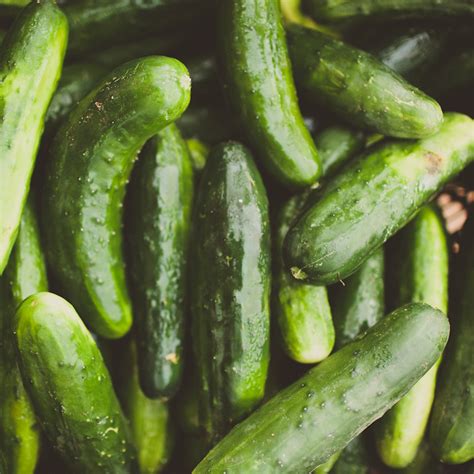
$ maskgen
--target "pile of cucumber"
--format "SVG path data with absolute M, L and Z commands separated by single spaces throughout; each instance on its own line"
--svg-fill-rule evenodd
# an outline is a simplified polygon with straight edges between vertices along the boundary
M 474 177 L 474 1 L 467 0 L 0 0 L 0 474 L 182 474 L 309 474 L 474 474 L 474 215 L 470 216 Z

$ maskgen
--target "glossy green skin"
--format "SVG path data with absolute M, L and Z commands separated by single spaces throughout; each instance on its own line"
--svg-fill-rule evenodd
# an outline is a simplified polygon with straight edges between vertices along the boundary
M 43 128 L 45 115 L 60 75 L 68 36 L 68 25 L 65 17 L 52 1 L 46 0 L 40 3 L 32 2 L 23 12 L 11 28 L 3 42 L 0 51 L 0 75 L 2 79 L 0 90 L 1 111 L 0 142 L 0 274 L 2 274 L 15 241 L 29 187 L 38 147 Z
M 113 389 L 110 377 L 96 344 L 74 309 L 67 301 L 51 293 L 37 293 L 24 301 L 18 309 L 15 318 L 16 339 L 19 363 L 25 386 L 32 400 L 37 416 L 46 435 L 54 447 L 75 472 L 122 474 L 132 472 L 134 453 L 129 440 L 128 427 Z
M 105 338 L 119 338 L 129 331 L 132 321 L 130 302 L 125 282 L 121 232 L 123 199 L 129 175 L 138 152 L 147 140 L 181 115 L 188 105 L 190 97 L 190 80 L 184 65 L 175 59 L 153 56 L 127 63 L 116 69 L 79 103 L 57 133 L 50 152 L 43 203 L 44 231 L 48 262 L 65 295 L 74 303 L 92 329 Z
M 341 348 L 378 322 L 385 315 L 384 292 L 384 251 L 381 247 L 363 263 L 359 270 L 341 284 L 337 284 L 330 293 L 330 299 L 336 333 L 336 348 Z
M 76 0 L 65 3 L 63 9 L 68 18 L 71 32 L 69 47 L 70 54 L 81 55 L 101 47 L 114 46 L 121 43 L 126 44 L 134 40 L 160 35 L 166 35 L 171 32 L 186 28 L 195 20 L 197 15 L 204 17 L 210 12 L 212 4 L 211 0 L 149 0 L 145 1 L 127 0 Z
M 441 312 L 423 304 L 414 304 L 398 309 L 369 329 L 363 337 L 349 344 L 312 369 L 298 381 L 278 394 L 230 432 L 206 457 L 193 473 L 271 473 L 275 472 L 290 473 L 308 472 L 326 461 L 378 418 L 407 392 L 416 382 L 438 359 L 447 341 L 450 324 Z
M 461 247 L 460 266 L 456 270 L 462 277 L 457 279 L 457 292 L 451 319 L 453 328 L 453 333 L 447 349 L 447 353 L 442 362 L 431 420 L 430 435 L 430 444 L 435 456 L 443 462 L 453 464 L 465 463 L 474 458 L 474 432 L 472 428 L 474 424 L 474 367 L 472 363 L 474 359 L 474 332 L 472 312 L 472 294 L 474 286 L 474 249 L 473 244 L 474 228 L 472 220 L 465 225 L 466 233 Z
M 304 187 L 315 183 L 322 171 L 320 160 L 313 142 L 304 122 L 299 109 L 285 37 L 278 0 L 238 0 L 221 2 L 219 19 L 218 23 L 220 56 L 224 85 L 234 111 L 263 163 L 272 175 L 288 187 Z
M 448 247 L 442 218 L 435 208 L 426 205 L 400 234 L 399 264 L 396 302 L 397 306 L 412 302 L 425 302 L 447 314 L 448 306 Z M 383 418 L 376 426 L 376 444 L 379 455 L 386 465 L 395 468 L 406 468 L 415 458 L 425 432 L 434 398 L 438 365 L 437 363 Z
M 370 456 L 364 439 L 364 435 L 359 435 L 350 442 L 342 452 L 331 473 L 334 474 L 369 474 L 370 464 Z
M 198 387 L 200 424 L 211 442 L 224 435 L 230 427 L 256 406 L 263 397 L 269 361 L 269 305 L 271 281 L 270 256 L 270 229 L 266 191 L 257 169 L 248 150 L 237 142 L 227 142 L 217 147 L 212 151 L 200 180 L 195 211 L 191 272 L 193 276 L 191 291 L 192 330 L 194 354 L 199 374 Z
M 188 149 L 177 127 L 173 123 L 163 130 L 146 145 L 133 172 L 129 188 L 128 220 L 125 232 L 129 243 L 129 263 L 133 301 L 140 384 L 145 394 L 151 398 L 172 396 L 176 391 L 181 380 L 183 361 L 184 332 L 186 309 L 185 301 L 186 291 L 188 251 L 191 226 L 191 213 L 193 194 L 193 169 Z
M 5 460 L 6 470 L 9 474 L 33 474 L 37 462 L 40 444 L 40 435 L 37 427 L 37 423 L 30 400 L 24 389 L 17 363 L 11 325 L 15 312 L 16 307 L 27 297 L 38 292 L 47 290 L 46 267 L 39 240 L 39 236 L 36 218 L 30 203 L 25 206 L 21 221 L 20 230 L 4 276 L 0 282 L 1 319 L 0 372 L 0 450 Z
M 321 159 L 323 170 L 323 176 L 327 177 L 333 174 L 344 164 L 364 148 L 365 140 L 365 134 L 359 131 L 348 128 L 349 127 L 335 125 L 327 128 L 317 133 L 314 139 L 318 147 L 318 151 Z
M 288 30 L 288 42 L 296 83 L 304 99 L 314 104 L 326 107 L 341 119 L 359 128 L 375 131 L 384 135 L 405 138 L 419 138 L 428 136 L 436 132 L 440 127 L 443 117 L 439 104 L 421 91 L 408 83 L 404 79 L 371 55 L 315 30 L 293 25 Z
M 337 22 L 349 20 L 354 20 L 378 18 L 388 18 L 388 19 L 413 17 L 420 18 L 455 16 L 464 17 L 474 15 L 474 5 L 471 0 L 364 0 L 360 1 L 346 0 L 304 0 L 305 7 L 309 14 L 316 19 L 322 22 Z
M 417 142 L 407 141 L 388 141 L 368 151 L 348 166 L 315 196 L 315 204 L 307 210 L 290 230 L 285 241 L 286 263 L 296 279 L 309 279 L 318 284 L 329 284 L 345 278 L 354 273 L 367 258 L 371 254 L 410 220 L 421 206 L 427 202 L 444 184 L 455 176 L 474 159 L 474 121 L 465 115 L 451 113 L 446 115 L 441 130 L 431 137 Z
M 335 333 L 326 288 L 322 286 L 309 285 L 296 281 L 284 269 L 281 252 L 285 236 L 292 223 L 301 211 L 305 201 L 306 193 L 292 198 L 284 205 L 278 216 L 275 244 L 275 259 L 278 266 L 275 281 L 273 306 L 279 325 L 284 349 L 288 356 L 301 363 L 316 363 L 326 358 L 332 351 L 335 339 Z

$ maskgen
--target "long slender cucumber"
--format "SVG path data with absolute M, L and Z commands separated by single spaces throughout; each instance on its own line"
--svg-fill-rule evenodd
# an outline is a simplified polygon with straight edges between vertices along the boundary
M 15 241 L 22 213 L 27 197 L 39 142 L 43 129 L 45 115 L 60 76 L 68 35 L 68 27 L 66 18 L 53 1 L 46 0 L 39 2 L 32 2 L 21 14 L 9 31 L 0 48 L 0 74 L 1 78 L 0 95 L 2 106 L 0 116 L 0 274 L 2 274 Z
M 251 141 L 263 163 L 276 178 L 290 187 L 303 187 L 313 184 L 319 177 L 322 171 L 321 164 L 314 144 L 302 118 L 297 99 L 279 6 L 279 0 L 238 0 L 221 2 L 219 19 L 220 57 L 225 88 L 234 111 L 239 118 L 241 125 Z
M 325 360 L 292 385 L 282 391 L 237 426 L 219 443 L 214 447 L 194 471 L 195 474 L 206 473 L 271 473 L 275 472 L 290 473 L 308 472 L 325 462 L 396 403 L 429 369 L 439 357 L 447 341 L 449 330 L 447 318 L 440 312 L 424 304 L 415 303 L 398 309 L 369 329 L 363 337 L 349 344 Z
M 151 56 L 124 64 L 111 73 L 81 101 L 58 131 L 50 151 L 43 201 L 44 231 L 48 262 L 64 293 L 76 306 L 89 325 L 102 337 L 119 338 L 129 330 L 132 320 L 130 302 L 126 286 L 122 249 L 122 209 L 126 183 L 138 152 L 147 140 L 181 115 L 188 105 L 190 96 L 190 80 L 185 66 L 175 59 Z
M 444 122 L 439 132 L 431 137 L 418 141 L 388 141 L 372 149 L 348 165 L 344 170 L 317 193 L 314 205 L 303 214 L 289 232 L 285 240 L 286 264 L 296 279 L 308 279 L 317 284 L 333 283 L 354 273 L 366 259 L 389 238 L 413 218 L 418 209 L 428 201 L 443 185 L 457 174 L 474 159 L 474 121 L 466 115 L 451 113 L 445 115 Z

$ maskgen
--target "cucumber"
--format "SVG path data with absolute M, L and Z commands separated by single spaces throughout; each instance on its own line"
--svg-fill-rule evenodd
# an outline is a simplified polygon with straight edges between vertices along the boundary
M 129 440 L 128 427 L 113 389 L 110 377 L 96 344 L 72 306 L 65 300 L 51 293 L 42 292 L 29 297 L 18 308 L 15 318 L 15 330 L 19 364 L 25 386 L 33 402 L 36 414 L 46 435 L 54 447 L 75 472 L 128 474 L 133 466 L 134 453 Z
M 276 178 L 289 187 L 303 187 L 313 184 L 320 177 L 322 170 L 320 160 L 310 135 L 304 124 L 298 104 L 285 38 L 285 34 L 281 19 L 279 0 L 263 0 L 257 5 L 251 0 L 237 0 L 221 2 L 218 22 L 220 58 L 225 89 L 228 93 L 229 100 L 243 128 L 266 168 Z
M 32 474 L 37 464 L 40 444 L 40 435 L 31 402 L 24 388 L 16 360 L 15 347 L 12 335 L 12 322 L 16 307 L 27 297 L 34 293 L 47 290 L 46 268 L 40 244 L 37 223 L 30 201 L 24 208 L 17 240 L 4 275 L 0 283 L 1 303 L 0 314 L 0 329 L 2 342 L 0 348 L 0 449 L 6 465 L 5 472 L 11 474 Z
M 60 75 L 67 41 L 68 29 L 66 18 L 51 0 L 45 0 L 40 2 L 32 2 L 21 14 L 9 31 L 0 48 L 0 75 L 2 79 L 0 91 L 2 106 L 0 125 L 0 140 L 2 144 L 0 164 L 0 275 L 2 274 L 15 241 L 23 209 L 27 196 L 38 147 L 43 128 L 45 115 Z
M 311 472 L 314 474 L 326 474 L 330 472 L 337 461 L 341 454 L 341 452 L 337 452 L 331 456 L 325 463 L 317 467 Z
M 236 427 L 218 444 L 210 452 L 194 471 L 195 474 L 212 473 L 298 473 L 308 472 L 326 461 L 378 418 L 403 396 L 439 358 L 448 338 L 449 324 L 446 317 L 440 312 L 424 304 L 415 303 L 398 309 L 369 329 L 363 337 L 349 344 L 312 369 L 298 381 L 278 394 Z
M 446 474 L 446 470 L 442 464 L 434 459 L 429 445 L 427 441 L 424 441 L 421 445 L 414 460 L 410 465 L 403 469 L 398 471 L 401 474 Z M 469 467 L 465 464 L 466 471 L 463 472 L 472 474 L 473 470 L 469 471 Z
M 295 278 L 312 280 L 315 284 L 329 284 L 345 278 L 355 272 L 366 259 L 370 255 L 410 220 L 419 208 L 429 200 L 443 185 L 457 174 L 474 159 L 474 121 L 465 115 L 451 113 L 446 114 L 442 128 L 435 136 L 419 141 L 388 141 L 368 151 L 348 166 L 315 196 L 315 204 L 303 214 L 289 232 L 285 240 L 286 262 Z
M 380 320 L 385 315 L 384 292 L 384 252 L 381 248 L 369 256 L 358 271 L 345 281 L 343 285 L 338 285 L 330 289 L 330 299 L 336 334 L 336 349 L 343 347 Z
M 371 462 L 369 450 L 367 449 L 365 437 L 361 434 L 355 438 L 345 447 L 331 472 L 333 474 L 369 474 Z
M 208 158 L 210 151 L 209 147 L 203 142 L 198 139 L 194 138 L 186 139 L 186 144 L 190 155 L 193 169 L 196 174 L 199 174 L 204 168 Z
M 460 257 L 456 275 L 459 275 L 454 287 L 456 291 L 451 316 L 453 331 L 447 350 L 447 354 L 442 363 L 433 408 L 430 431 L 430 445 L 437 459 L 450 464 L 459 464 L 467 462 L 474 458 L 474 376 L 474 337 L 472 313 L 472 293 L 474 286 L 474 249 L 473 244 L 474 226 L 471 218 L 465 225 Z
M 335 125 L 326 128 L 316 134 L 314 138 L 318 145 L 318 149 L 322 164 L 323 172 L 323 176 L 327 178 L 332 175 L 346 162 L 363 149 L 366 141 L 364 133 L 344 126 Z
M 277 264 L 273 305 L 279 326 L 284 349 L 288 356 L 301 363 L 316 363 L 326 358 L 331 352 L 334 345 L 335 333 L 326 288 L 322 286 L 313 286 L 296 281 L 285 271 L 281 254 L 284 238 L 292 223 L 301 211 L 307 197 L 305 193 L 292 198 L 284 205 L 279 214 L 277 221 L 275 259 Z
M 270 229 L 266 191 L 257 169 L 248 150 L 237 142 L 227 142 L 216 147 L 211 153 L 200 180 L 195 211 L 191 273 L 193 277 L 191 293 L 192 328 L 194 355 L 199 375 L 198 386 L 200 424 L 209 441 L 213 442 L 226 433 L 228 429 L 256 406 L 263 399 L 269 359 L 269 304 L 271 283 L 270 254 Z
M 389 136 L 407 138 L 422 138 L 433 134 L 439 129 L 443 118 L 442 112 L 438 103 L 410 84 L 371 55 L 312 29 L 294 25 L 288 28 L 288 43 L 297 87 L 304 99 L 316 105 L 322 105 L 341 119 L 357 127 L 377 132 Z
M 336 0 L 304 0 L 304 6 L 310 15 L 319 21 L 332 23 L 350 20 L 372 19 L 375 18 L 384 19 L 405 18 L 442 18 L 448 16 L 469 17 L 474 16 L 474 5 L 471 0 L 364 0 L 358 1 Z
M 193 195 L 193 173 L 191 159 L 185 142 L 176 126 L 172 123 L 147 143 L 133 172 L 128 194 L 128 216 L 126 230 L 132 291 L 140 384 L 145 395 L 151 398 L 172 396 L 178 388 L 182 374 L 188 249 L 191 223 L 191 211 Z
M 180 116 L 190 101 L 190 80 L 184 65 L 175 59 L 151 56 L 124 64 L 110 73 L 102 82 L 81 101 L 58 131 L 50 150 L 43 200 L 44 232 L 48 262 L 53 274 L 61 286 L 61 290 L 77 307 L 90 326 L 97 334 L 107 338 L 119 338 L 129 331 L 132 321 L 129 297 L 126 287 L 122 250 L 121 221 L 125 188 L 135 157 L 145 142 L 160 130 Z
M 398 294 L 395 298 L 397 306 L 412 302 L 424 302 L 446 313 L 448 297 L 448 249 L 442 217 L 433 206 L 425 206 L 415 218 L 400 234 L 399 264 L 397 284 Z M 425 432 L 434 397 L 438 364 L 435 364 L 432 368 L 375 426 L 377 448 L 379 455 L 385 464 L 393 468 L 403 468 L 408 466 L 415 458 Z

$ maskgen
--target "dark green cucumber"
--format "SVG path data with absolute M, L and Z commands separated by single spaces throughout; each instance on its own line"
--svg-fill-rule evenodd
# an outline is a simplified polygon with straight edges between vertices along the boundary
M 128 195 L 128 217 L 126 230 L 133 301 L 140 384 L 146 396 L 153 398 L 171 396 L 176 392 L 182 375 L 188 250 L 191 225 L 191 211 L 193 195 L 193 173 L 191 159 L 185 142 L 176 126 L 172 123 L 147 143 L 133 172 Z
M 301 194 L 290 199 L 283 207 L 278 215 L 275 245 L 276 273 L 273 304 L 279 326 L 284 349 L 288 356 L 301 363 L 316 363 L 326 358 L 331 352 L 334 345 L 335 335 L 326 287 L 310 285 L 296 281 L 286 272 L 282 259 L 282 248 L 284 239 L 292 223 L 301 211 L 307 195 Z
M 75 0 L 64 4 L 63 9 L 68 18 L 71 30 L 69 48 L 72 55 L 79 55 L 112 45 L 122 44 L 126 45 L 134 40 L 161 35 L 165 36 L 176 31 L 185 30 L 199 18 L 206 18 L 212 11 L 212 0 L 149 0 L 145 1 L 127 0 Z
M 0 90 L 1 103 L 0 150 L 0 274 L 2 274 L 15 241 L 23 209 L 27 196 L 40 138 L 43 130 L 44 118 L 60 75 L 67 41 L 68 31 L 67 21 L 64 15 L 56 6 L 53 1 L 45 0 L 40 3 L 32 2 L 23 12 L 10 29 L 0 48 L 0 75 L 2 79 Z
M 266 190 L 248 149 L 236 142 L 227 142 L 217 147 L 212 151 L 200 180 L 195 211 L 192 266 L 193 282 L 191 289 L 192 330 L 194 351 L 199 378 L 199 409 L 200 423 L 211 442 L 224 435 L 229 428 L 255 407 L 263 397 L 269 359 L 269 330 L 270 266 L 270 231 Z
M 45 433 L 54 447 L 76 473 L 108 473 L 113 474 L 130 473 L 134 454 L 129 439 L 128 427 L 113 389 L 109 374 L 94 340 L 71 305 L 60 297 L 50 293 L 39 293 L 26 299 L 18 308 L 15 319 L 15 330 L 19 364 L 25 386 L 31 398 L 38 418 Z
M 347 344 L 380 320 L 385 313 L 384 294 L 384 252 L 382 247 L 371 255 L 363 264 L 358 271 L 345 281 L 344 285 L 338 284 L 330 290 L 330 299 L 336 333 L 336 348 L 340 348 Z
M 365 134 L 362 132 L 338 125 L 328 127 L 315 135 L 314 139 L 318 146 L 318 151 L 321 159 L 323 170 L 323 176 L 327 177 L 333 174 L 345 163 L 363 149 L 366 141 Z
M 297 87 L 304 99 L 318 105 L 322 105 L 335 114 L 342 120 L 349 122 L 356 127 L 371 130 L 389 136 L 408 138 L 417 138 L 429 136 L 438 130 L 442 122 L 443 116 L 439 104 L 421 91 L 408 83 L 404 79 L 371 55 L 312 29 L 294 25 L 288 28 L 288 43 Z
M 314 184 L 322 172 L 321 164 L 314 144 L 301 116 L 295 90 L 278 0 L 263 0 L 258 3 L 252 0 L 221 1 L 218 23 L 220 54 L 224 84 L 234 111 L 238 116 L 242 126 L 266 167 L 282 183 L 291 187 L 302 187 Z
M 449 323 L 442 313 L 424 304 L 411 304 L 396 310 L 367 331 L 363 337 L 347 345 L 314 368 L 292 385 L 278 394 L 236 427 L 219 443 L 215 446 L 195 470 L 195 474 L 212 473 L 298 473 L 308 472 L 326 461 L 384 413 L 414 385 L 438 359 L 446 343 L 449 332 Z
M 420 141 L 388 141 L 368 151 L 350 164 L 315 195 L 315 204 L 307 210 L 290 230 L 285 241 L 286 263 L 296 279 L 309 279 L 318 284 L 333 283 L 350 275 L 357 270 L 366 258 L 409 221 L 421 206 L 427 202 L 443 185 L 457 174 L 474 159 L 474 121 L 465 115 L 451 113 L 445 115 L 443 126 L 436 135 Z
M 474 369 L 474 326 L 472 314 L 472 297 L 474 289 L 474 248 L 473 244 L 474 226 L 471 218 L 465 226 L 458 268 L 456 268 L 455 293 L 451 320 L 453 329 L 446 355 L 443 360 L 440 371 L 431 420 L 430 435 L 430 445 L 436 457 L 445 463 L 456 464 L 464 463 L 474 459 Z
M 15 346 L 12 334 L 12 324 L 16 307 L 27 297 L 38 292 L 47 290 L 46 267 L 40 244 L 37 224 L 31 203 L 25 206 L 22 216 L 19 234 L 7 267 L 0 283 L 1 302 L 0 315 L 1 340 L 0 351 L 0 451 L 5 460 L 7 474 L 33 474 L 37 463 L 40 444 L 40 436 L 35 415 L 29 398 L 25 391 L 16 360 Z
M 448 16 L 457 16 L 461 17 L 474 16 L 474 5 L 472 0 L 362 0 L 358 1 L 348 0 L 304 0 L 304 5 L 306 9 L 311 16 L 319 21 L 326 22 L 338 22 L 342 21 L 378 18 L 386 19 L 403 18 L 407 18 L 411 17 L 424 19 L 429 18 L 442 18 Z
M 147 140 L 181 115 L 189 103 L 190 91 L 190 80 L 184 65 L 175 59 L 152 56 L 124 64 L 111 73 L 81 101 L 58 131 L 50 151 L 43 201 L 44 231 L 48 262 L 64 293 L 76 306 L 87 322 L 99 335 L 109 338 L 119 338 L 129 330 L 132 320 L 129 298 L 125 283 L 121 230 L 123 197 L 131 169 L 138 152 Z
M 397 283 L 398 295 L 394 297 L 397 306 L 412 302 L 425 302 L 447 314 L 448 303 L 448 249 L 442 217 L 435 208 L 426 205 L 400 234 L 398 279 Z M 386 465 L 395 468 L 406 468 L 415 458 L 424 435 L 433 403 L 438 365 L 437 363 L 380 421 L 376 426 L 376 442 L 378 453 Z
M 355 438 L 345 447 L 331 472 L 333 474 L 369 474 L 371 461 L 369 451 L 366 445 L 367 444 L 363 433 Z

